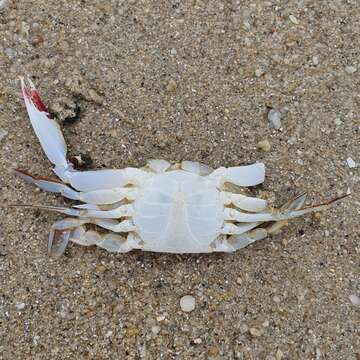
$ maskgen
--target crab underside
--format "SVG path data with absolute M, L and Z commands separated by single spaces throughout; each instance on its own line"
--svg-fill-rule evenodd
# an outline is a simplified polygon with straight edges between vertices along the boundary
M 34 176 L 22 170 L 15 170 L 20 177 L 44 190 L 61 194 L 65 197 L 79 202 L 72 207 L 34 206 L 40 208 L 60 212 L 70 216 L 53 224 L 48 241 L 48 249 L 50 253 L 59 256 L 64 252 L 69 241 L 87 246 L 95 245 L 113 252 L 127 252 L 133 249 L 141 249 L 147 251 L 178 253 L 203 253 L 216 251 L 229 252 L 234 251 L 277 232 L 290 219 L 307 213 L 326 209 L 341 197 L 320 205 L 305 207 L 306 194 L 302 193 L 289 201 L 278 209 L 274 209 L 263 199 L 249 196 L 245 188 L 263 183 L 266 169 L 262 163 L 245 166 L 213 169 L 200 163 L 186 161 L 176 164 L 172 164 L 164 160 L 151 160 L 141 169 L 133 168 L 87 171 L 76 171 L 66 156 L 66 145 L 58 124 L 49 114 L 32 82 L 28 79 L 29 87 L 22 79 L 22 90 L 31 123 L 44 151 L 48 158 L 55 166 L 53 170 L 60 180 Z M 100 227 L 107 231 L 99 231 Z

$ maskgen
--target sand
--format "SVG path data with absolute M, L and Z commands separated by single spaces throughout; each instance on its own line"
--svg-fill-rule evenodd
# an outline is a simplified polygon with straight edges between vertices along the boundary
M 360 356 L 360 309 L 355 297 L 360 295 L 359 193 L 360 135 L 360 9 L 357 1 L 140 1 L 11 0 L 0 3 L 0 203 L 70 205 L 70 201 L 39 190 L 13 176 L 12 169 L 18 167 L 46 177 L 51 174 L 51 165 L 44 155 L 28 121 L 19 87 L 19 76 L 29 74 L 62 127 L 70 155 L 86 154 L 93 161 L 92 168 L 143 166 L 149 158 L 199 161 L 214 167 L 247 164 L 262 160 L 268 168 L 265 184 L 256 190 L 280 204 L 301 191 L 309 192 L 309 203 L 321 202 L 351 190 L 352 196 L 327 212 L 294 220 L 279 234 L 231 254 L 174 255 L 134 251 L 127 254 L 111 254 L 100 249 L 71 245 L 59 261 L 46 255 L 47 233 L 59 214 L 3 206 L 0 211 L 0 359 L 335 359 L 358 360 Z M 270 108 L 281 112 L 281 129 L 275 130 L 270 126 L 267 115 Z M 181 310 L 180 299 L 187 295 L 195 297 L 195 309 L 189 313 Z M 356 167 L 348 167 L 350 156 Z

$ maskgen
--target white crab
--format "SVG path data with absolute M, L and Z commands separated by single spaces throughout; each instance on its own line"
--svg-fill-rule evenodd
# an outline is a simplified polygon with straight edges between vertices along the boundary
M 335 200 L 317 206 L 303 207 L 307 194 L 302 194 L 293 199 L 277 210 L 269 207 L 265 200 L 241 194 L 241 187 L 253 186 L 263 182 L 265 173 L 264 164 L 258 163 L 247 166 L 214 169 L 198 163 L 186 161 L 173 165 L 163 160 L 150 160 L 143 169 L 129 168 L 118 170 L 77 171 L 66 157 L 66 145 L 58 124 L 53 120 L 42 102 L 36 89 L 29 79 L 29 87 L 22 81 L 22 90 L 31 123 L 44 151 L 51 162 L 55 165 L 54 172 L 61 180 L 33 176 L 24 171 L 15 170 L 19 176 L 45 190 L 61 194 L 65 197 L 85 203 L 68 208 L 45 206 L 36 206 L 40 208 L 57 211 L 74 217 L 58 221 L 52 227 L 48 242 L 48 252 L 59 256 L 63 253 L 69 241 L 83 245 L 95 245 L 113 252 L 127 252 L 133 249 L 174 253 L 204 253 L 216 251 L 231 252 L 272 234 L 285 224 L 285 220 L 314 211 L 318 211 L 328 208 Z M 110 231 L 105 233 L 87 229 L 85 224 L 93 224 Z

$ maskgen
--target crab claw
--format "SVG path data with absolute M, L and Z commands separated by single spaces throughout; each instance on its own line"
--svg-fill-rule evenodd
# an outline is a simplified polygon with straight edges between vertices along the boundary
M 66 144 L 59 126 L 49 113 L 46 107 L 42 101 L 38 92 L 29 77 L 27 80 L 28 86 L 22 77 L 21 82 L 22 92 L 29 117 L 33 128 L 48 159 L 55 165 L 54 172 L 65 184 L 69 184 L 74 188 L 80 191 L 89 191 L 107 189 L 122 186 L 128 182 L 125 172 L 121 170 L 112 169 L 89 171 L 75 171 L 73 165 L 66 157 L 67 151 Z M 39 186 L 39 179 L 30 176 L 22 171 L 17 171 L 20 176 Z M 42 182 L 40 183 L 48 188 L 49 182 Z M 61 189 L 57 186 L 51 188 L 57 192 Z
M 47 157 L 55 166 L 54 172 L 61 178 L 63 179 L 66 172 L 70 169 L 72 169 L 72 164 L 67 161 L 66 156 L 67 151 L 65 141 L 59 126 L 49 113 L 46 107 L 42 101 L 39 94 L 31 80 L 27 79 L 29 86 L 27 86 L 23 78 L 21 78 L 22 93 L 24 98 L 27 111 L 33 128 L 36 134 Z

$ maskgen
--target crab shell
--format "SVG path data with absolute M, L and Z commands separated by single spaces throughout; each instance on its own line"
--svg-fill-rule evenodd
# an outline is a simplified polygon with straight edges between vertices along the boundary
M 44 151 L 48 158 L 55 166 L 54 171 L 60 180 L 42 177 L 36 177 L 22 170 L 16 170 L 17 175 L 45 190 L 61 194 L 66 197 L 83 203 L 69 208 L 46 206 L 30 206 L 64 213 L 71 217 L 55 222 L 49 235 L 48 248 L 50 253 L 59 256 L 64 252 L 69 241 L 84 245 L 96 245 L 109 251 L 118 252 L 126 252 L 135 249 L 150 251 L 177 253 L 204 253 L 216 251 L 231 252 L 274 233 L 285 224 L 287 219 L 328 208 L 336 199 L 324 204 L 310 207 L 304 207 L 306 197 L 304 193 L 289 201 L 279 209 L 272 209 L 265 200 L 244 195 L 240 189 L 262 183 L 265 176 L 265 166 L 261 163 L 245 166 L 213 169 L 205 165 L 188 161 L 173 165 L 164 160 L 150 160 L 144 168 L 127 168 L 119 170 L 76 171 L 66 157 L 66 145 L 58 124 L 49 114 L 33 84 L 28 78 L 29 86 L 22 81 L 22 90 L 31 123 Z M 107 229 L 106 233 L 87 229 L 86 224 L 95 224 L 98 228 Z M 236 191 L 229 191 L 228 183 L 235 186 Z

